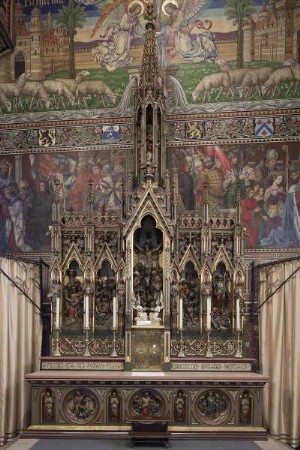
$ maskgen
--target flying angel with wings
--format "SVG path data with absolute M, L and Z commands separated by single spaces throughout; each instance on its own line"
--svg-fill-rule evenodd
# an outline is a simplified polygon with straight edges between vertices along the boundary
M 199 15 L 207 6 L 208 0 L 165 0 L 162 5 L 162 11 L 165 16 L 168 16 L 167 22 L 161 24 L 161 39 L 168 48 L 168 55 L 173 57 L 177 54 L 184 59 L 190 59 L 194 62 L 205 61 L 214 62 L 217 54 L 217 49 L 214 42 L 215 36 L 211 31 L 212 21 L 199 19 Z
M 135 36 L 143 36 L 144 30 L 140 24 L 140 19 L 143 15 L 144 9 L 144 3 L 140 0 L 116 0 L 102 8 L 102 13 L 95 25 L 93 29 L 91 37 L 99 36 L 99 43 L 96 48 L 91 53 L 100 66 L 104 66 L 109 71 L 114 71 L 116 68 L 127 65 L 132 63 L 132 59 L 129 55 L 130 46 L 132 41 Z

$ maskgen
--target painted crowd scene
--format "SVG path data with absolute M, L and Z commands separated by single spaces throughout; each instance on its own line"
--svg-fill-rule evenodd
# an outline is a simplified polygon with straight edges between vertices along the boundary
M 142 57 L 145 29 L 145 2 L 141 0 L 17 0 L 14 8 L 15 46 L 12 52 L 2 55 L 0 67 L 0 113 L 7 118 L 14 112 L 16 118 L 29 113 L 55 112 L 67 115 L 73 109 L 80 119 L 81 111 L 103 110 L 103 118 L 108 109 L 114 109 L 121 115 L 132 79 L 138 74 Z M 160 68 L 164 74 L 166 107 L 172 98 L 179 114 L 188 105 L 199 108 L 208 103 L 244 104 L 245 100 L 257 105 L 274 98 L 274 103 L 297 98 L 299 93 L 300 67 L 299 63 L 300 17 L 292 4 L 289 11 L 280 8 L 280 2 L 269 0 L 244 0 L 244 9 L 237 14 L 234 0 L 155 0 L 157 56 Z M 32 130 L 24 133 L 26 146 L 21 142 L 23 133 L 10 134 L 15 140 L 16 147 L 9 146 L 10 154 L 0 156 L 0 252 L 37 252 L 50 250 L 50 236 L 51 214 L 55 183 L 58 179 L 64 193 L 64 205 L 67 210 L 83 211 L 89 180 L 93 181 L 95 189 L 95 206 L 100 213 L 117 213 L 120 205 L 122 180 L 126 178 L 128 154 L 121 144 L 132 144 L 131 125 L 105 125 L 94 133 L 91 127 L 78 126 L 70 136 L 63 127 L 40 129 L 38 139 Z M 237 192 L 241 194 L 241 214 L 246 233 L 246 248 L 296 248 L 300 246 L 300 155 L 297 143 L 266 143 L 265 135 L 255 132 L 256 143 L 208 145 L 196 144 L 202 139 L 212 139 L 208 120 L 204 132 L 195 122 L 189 121 L 181 147 L 167 148 L 178 175 L 178 204 L 180 213 L 201 214 L 204 198 L 204 185 L 207 184 L 211 212 L 225 218 L 234 210 Z M 99 150 L 69 151 L 83 142 Z M 98 145 L 115 144 L 114 150 L 102 150 Z M 4 148 L 8 133 L 2 132 L 0 141 Z M 221 119 L 218 124 L 231 127 L 227 119 Z M 42 152 L 30 154 L 31 148 L 38 148 Z M 175 127 L 171 140 L 177 139 Z M 14 149 L 24 153 L 14 156 Z
M 18 0 L 15 5 L 14 18 L 16 37 L 16 45 L 13 52 L 3 58 L 0 70 L 0 106 L 2 113 L 37 111 L 108 108 L 117 107 L 132 76 L 137 73 L 141 60 L 144 39 L 145 23 L 143 16 L 145 5 L 142 0 L 70 0 L 52 1 Z M 175 96 L 177 103 L 183 98 L 189 103 L 242 101 L 247 100 L 296 98 L 299 92 L 300 67 L 296 55 L 299 44 L 299 34 L 300 18 L 293 5 L 291 11 L 281 10 L 279 2 L 268 0 L 246 0 L 242 11 L 238 11 L 233 0 L 157 0 L 155 4 L 158 56 L 160 67 L 167 72 L 167 90 Z
M 178 174 L 178 207 L 180 213 L 202 213 L 204 198 L 204 186 L 207 185 L 210 213 L 227 218 L 234 210 L 238 189 L 241 196 L 241 215 L 246 234 L 246 248 L 294 248 L 300 246 L 300 155 L 297 143 L 290 144 L 274 143 L 273 144 L 213 145 L 203 145 L 186 149 L 172 149 L 173 165 Z M 120 207 L 122 182 L 126 175 L 126 156 L 124 150 L 113 153 L 108 151 L 93 151 L 81 153 L 52 153 L 25 155 L 21 157 L 11 156 L 2 156 L 0 162 L 0 252 L 21 252 L 49 250 L 51 215 L 55 184 L 57 179 L 64 193 L 64 206 L 66 210 L 83 212 L 89 180 L 93 180 L 95 192 L 95 207 L 99 214 L 117 214 Z
M 118 210 L 120 205 L 121 187 L 121 182 L 125 175 L 125 155 L 121 151 L 112 156 L 110 152 L 86 152 L 81 155 L 75 153 L 24 155 L 21 170 L 25 174 L 20 180 L 16 179 L 17 168 L 14 156 L 0 158 L 0 252 L 21 252 L 49 250 L 51 238 L 49 228 L 52 221 L 52 207 L 55 185 L 58 181 L 64 193 L 64 206 L 66 210 L 83 211 L 88 187 L 89 180 L 93 181 L 95 188 L 95 206 L 100 212 L 104 213 Z
M 234 211 L 238 189 L 241 196 L 241 215 L 243 224 L 246 231 L 246 244 L 248 248 L 284 248 L 299 247 L 300 243 L 299 209 L 300 191 L 300 170 L 299 149 L 297 144 L 284 144 L 274 143 L 269 145 L 247 144 L 240 146 L 212 145 L 202 146 L 188 150 L 174 150 L 174 165 L 179 171 L 178 179 L 179 189 L 179 205 L 182 211 L 199 211 L 204 203 L 204 190 L 207 185 L 209 207 L 212 214 L 225 217 Z

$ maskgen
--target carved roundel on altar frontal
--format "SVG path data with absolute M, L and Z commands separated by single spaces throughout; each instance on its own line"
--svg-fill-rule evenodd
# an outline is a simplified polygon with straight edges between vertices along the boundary
M 196 412 L 197 416 L 201 422 L 208 424 L 221 424 L 228 420 L 231 410 L 231 403 L 229 398 L 224 392 L 216 390 L 211 390 L 201 393 L 196 402 Z
M 63 402 L 63 412 L 66 419 L 70 422 L 78 424 L 85 424 L 90 423 L 94 420 L 97 415 L 99 407 L 98 401 L 95 396 L 91 391 L 83 389 L 75 389 L 67 393 Z
M 132 418 L 145 419 L 158 419 L 164 417 L 165 403 L 161 395 L 155 391 L 145 389 L 137 392 L 133 395 L 130 401 L 130 413 Z

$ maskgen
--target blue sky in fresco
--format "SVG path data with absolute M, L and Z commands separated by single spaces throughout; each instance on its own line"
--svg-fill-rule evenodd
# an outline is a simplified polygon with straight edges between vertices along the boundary
M 98 17 L 102 6 L 108 5 L 109 0 L 101 0 L 97 3 L 92 5 L 83 5 L 78 1 L 77 3 L 85 7 L 85 11 L 86 10 L 89 17 Z M 215 10 L 219 10 L 220 14 L 226 3 L 228 0 L 208 0 L 206 5 L 204 8 L 208 14 L 211 9 Z M 50 10 L 54 15 L 63 5 L 53 5 L 43 5 L 41 8 L 42 14 L 47 14 Z M 25 7 L 25 12 L 26 16 L 31 11 L 34 5 L 35 1 L 33 0 L 21 0 L 21 2 Z M 253 3 L 258 6 L 266 3 L 262 0 L 254 0 Z M 69 3 L 65 0 L 65 4 Z M 27 5 L 33 5 L 31 6 L 25 6 Z

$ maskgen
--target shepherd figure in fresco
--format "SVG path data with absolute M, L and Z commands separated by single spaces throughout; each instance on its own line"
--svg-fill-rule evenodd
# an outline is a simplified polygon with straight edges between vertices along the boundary
M 197 17 L 207 1 L 203 0 L 165 0 L 162 5 L 162 13 L 168 17 L 167 23 L 162 25 L 161 30 L 162 39 L 170 49 L 168 51 L 170 56 L 178 55 L 185 59 L 190 59 L 194 62 L 206 61 L 211 62 L 215 61 L 217 54 L 217 49 L 215 43 L 215 37 L 211 30 L 212 22 L 208 20 L 202 21 Z
M 144 32 L 139 21 L 144 11 L 144 4 L 139 0 L 127 1 L 129 0 L 114 0 L 113 2 L 102 9 L 102 13 L 95 25 L 91 37 L 93 38 L 99 30 L 99 43 L 92 53 L 94 60 L 98 62 L 100 66 L 104 66 L 109 71 L 113 71 L 119 67 L 127 65 L 132 63 L 132 57 L 128 56 L 132 40 L 136 36 L 143 36 Z

